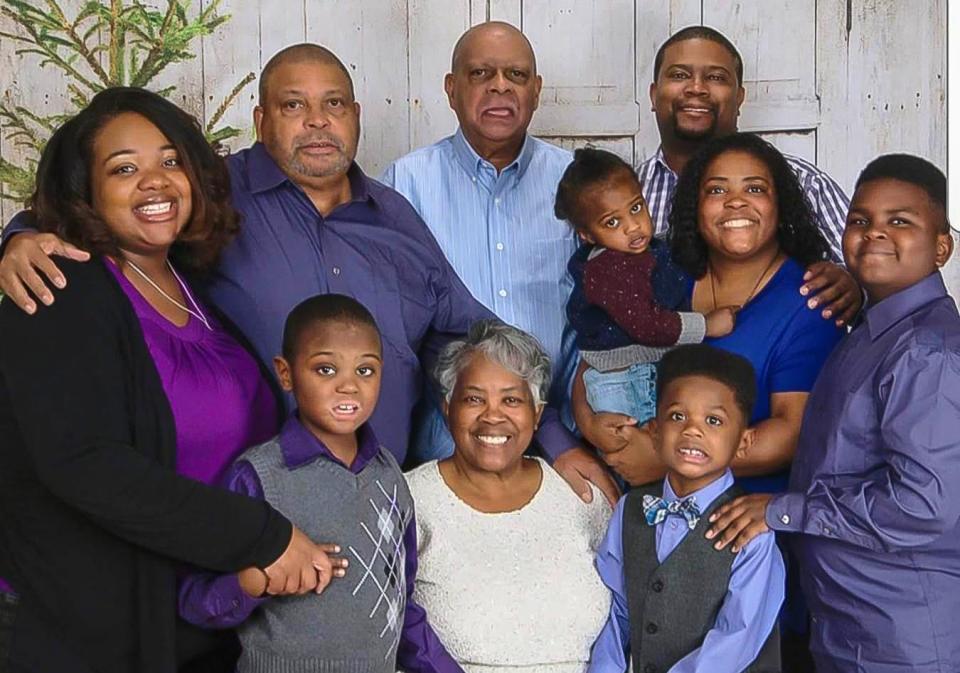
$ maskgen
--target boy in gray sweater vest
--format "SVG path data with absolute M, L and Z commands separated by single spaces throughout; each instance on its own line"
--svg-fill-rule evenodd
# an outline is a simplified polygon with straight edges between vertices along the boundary
M 735 456 L 749 450 L 755 432 L 746 426 L 757 394 L 753 367 L 744 358 L 706 345 L 679 346 L 661 359 L 657 387 L 657 414 L 652 427 L 656 449 L 668 470 L 665 480 L 631 490 L 618 504 L 595 562 L 601 577 L 613 594 L 611 613 L 592 650 L 590 673 L 624 673 L 630 657 L 634 673 L 736 673 L 744 671 L 771 673 L 781 671 L 776 620 L 784 595 L 784 564 L 772 534 L 763 535 L 736 555 L 716 550 L 704 536 L 712 510 L 739 494 L 729 467 Z
M 461 671 L 430 628 L 423 609 L 411 599 L 416 569 L 416 538 L 413 503 L 403 476 L 391 453 L 380 445 L 367 421 L 378 400 L 382 363 L 380 334 L 371 314 L 353 298 L 332 294 L 313 297 L 296 306 L 286 320 L 282 354 L 273 361 L 281 386 L 293 395 L 298 407 L 273 440 L 245 451 L 224 475 L 227 489 L 267 500 L 313 540 L 327 542 L 333 557 L 334 579 L 318 594 L 266 596 L 266 573 L 254 567 L 233 575 L 194 574 L 183 582 L 180 597 L 180 615 L 189 622 L 209 628 L 237 628 L 242 648 L 237 670 L 242 673 L 394 673 L 398 667 L 412 671 Z

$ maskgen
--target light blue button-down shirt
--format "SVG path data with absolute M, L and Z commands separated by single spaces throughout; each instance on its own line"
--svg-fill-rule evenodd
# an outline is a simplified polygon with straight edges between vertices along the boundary
M 773 533 L 768 532 L 757 537 L 734 558 L 727 594 L 713 627 L 707 633 L 700 647 L 689 653 L 671 667 L 667 673 L 707 673 L 719 671 L 741 672 L 756 658 L 775 624 L 784 596 L 785 571 L 782 557 L 776 545 Z M 596 566 L 602 580 L 612 592 L 611 613 L 593 647 L 588 673 L 623 673 L 627 670 L 630 647 L 630 617 L 628 613 L 623 562 L 622 529 L 624 497 L 619 502 L 610 521 L 606 536 L 597 553 Z M 663 563 L 690 531 L 683 517 L 669 516 L 656 528 L 656 551 L 658 562 Z M 701 511 L 706 511 L 714 500 L 735 483 L 729 468 L 721 477 L 692 494 Z M 668 503 L 678 499 L 666 478 L 663 489 L 663 500 Z
M 566 323 L 565 306 L 573 285 L 565 267 L 578 244 L 571 225 L 553 216 L 556 187 L 573 154 L 529 135 L 516 159 L 499 173 L 495 167 L 476 153 L 459 130 L 454 135 L 402 157 L 387 168 L 381 180 L 405 196 L 426 222 L 451 264 L 473 295 L 503 320 L 538 337 L 553 362 L 554 385 L 550 400 L 557 409 L 565 402 L 566 387 L 575 365 L 573 343 Z

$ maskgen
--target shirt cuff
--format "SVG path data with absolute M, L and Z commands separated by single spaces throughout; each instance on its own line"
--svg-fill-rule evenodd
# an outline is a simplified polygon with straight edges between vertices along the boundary
M 766 524 L 770 529 L 780 532 L 796 533 L 802 531 L 805 508 L 805 497 L 803 493 L 783 493 L 772 498 L 767 506 L 765 517 Z
M 705 317 L 702 313 L 694 312 L 678 312 L 681 322 L 681 331 L 676 343 L 677 345 L 686 344 L 701 343 L 705 336 L 706 330 Z

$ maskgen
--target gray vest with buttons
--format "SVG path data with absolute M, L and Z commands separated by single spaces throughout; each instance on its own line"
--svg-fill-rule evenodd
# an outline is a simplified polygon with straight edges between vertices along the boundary
M 714 625 L 728 588 L 734 557 L 728 550 L 717 552 L 705 536 L 710 512 L 742 493 L 738 487 L 732 487 L 715 499 L 703 514 L 695 529 L 689 532 L 662 564 L 658 562 L 656 550 L 656 528 L 646 523 L 642 503 L 644 494 L 662 497 L 663 484 L 659 482 L 634 489 L 627 494 L 623 512 L 622 541 L 624 556 L 624 572 L 630 624 L 630 641 L 634 673 L 665 673 L 678 661 L 701 645 L 707 633 Z M 755 660 L 746 670 L 750 673 L 780 673 L 779 635 L 775 627 Z
M 237 671 L 243 673 L 396 673 L 396 653 L 404 618 L 406 601 L 404 532 L 413 515 L 413 503 L 404 478 L 392 455 L 384 448 L 358 475 L 323 457 L 291 470 L 285 465 L 279 443 L 275 440 L 249 450 L 240 458 L 248 461 L 258 474 L 266 499 L 315 542 L 336 542 L 350 563 L 345 578 L 335 578 L 320 596 L 310 593 L 300 596 L 274 597 L 263 603 L 238 630 L 243 649 Z

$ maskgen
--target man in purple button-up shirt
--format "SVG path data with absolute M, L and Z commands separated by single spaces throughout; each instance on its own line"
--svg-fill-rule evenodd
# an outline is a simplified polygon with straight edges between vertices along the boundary
M 719 548 L 732 541 L 738 550 L 757 533 L 769 528 L 787 533 L 800 566 L 801 578 L 812 616 L 811 645 L 818 673 L 954 673 L 960 669 L 960 452 L 960 317 L 937 269 L 949 259 L 953 245 L 945 215 L 946 181 L 942 173 L 924 160 L 906 155 L 887 155 L 866 166 L 858 181 L 842 242 L 848 268 L 869 295 L 865 319 L 827 359 L 808 401 L 788 492 L 777 496 L 751 495 L 728 504 L 712 518 Z
M 330 291 L 353 296 L 375 316 L 385 344 L 382 400 L 370 421 L 381 440 L 402 465 L 406 456 L 412 409 L 420 397 L 423 384 L 421 358 L 428 362 L 450 337 L 464 335 L 475 320 L 494 317 L 464 286 L 420 216 L 400 193 L 366 176 L 354 162 L 359 138 L 359 109 L 348 72 L 336 56 L 319 45 L 305 44 L 286 48 L 269 61 L 260 78 L 260 104 L 253 112 L 259 143 L 228 158 L 234 207 L 241 213 L 241 232 L 228 247 L 206 288 L 209 298 L 237 325 L 266 364 L 280 351 L 281 331 L 286 314 L 304 298 Z M 46 254 L 83 255 L 51 234 L 10 235 L 32 227 L 29 213 L 20 213 L 4 231 L 6 249 L 0 262 L 0 289 L 31 314 L 36 308 L 24 285 L 46 304 L 54 299 L 36 269 L 55 281 L 62 278 Z M 577 445 L 553 408 L 545 410 L 536 438 L 548 456 L 556 457 Z

